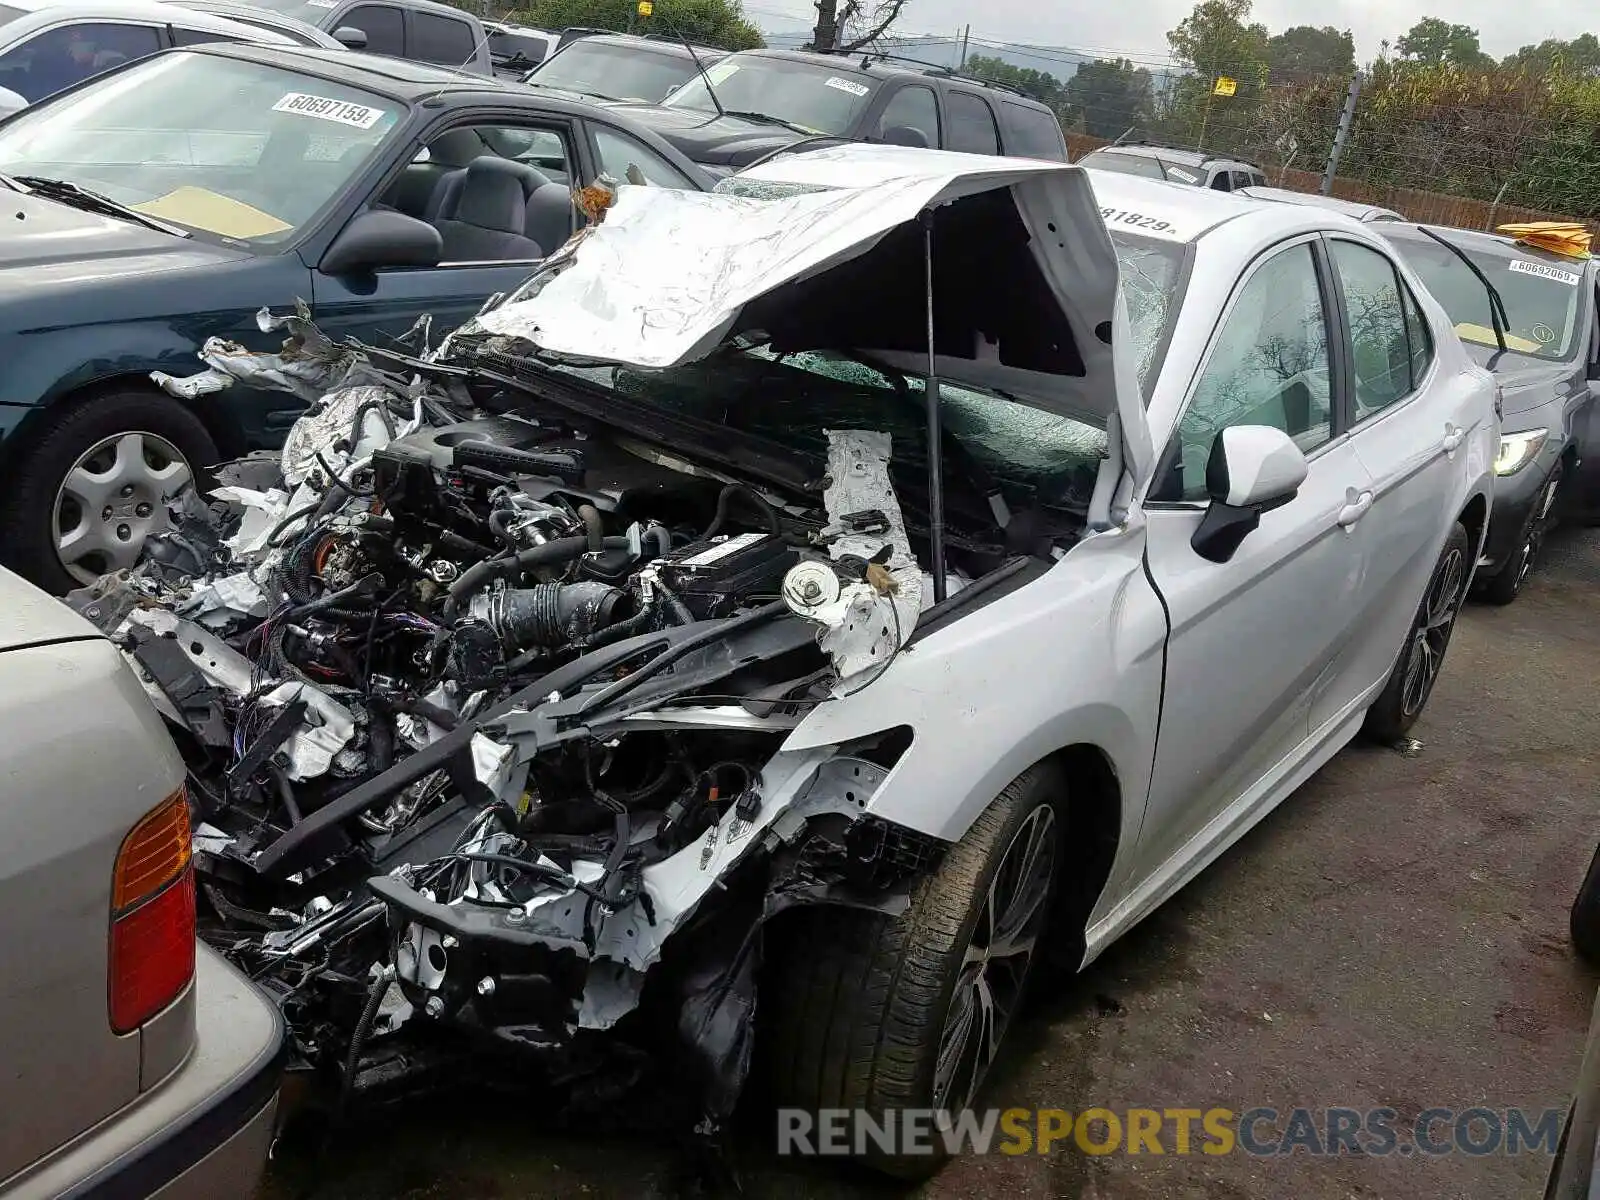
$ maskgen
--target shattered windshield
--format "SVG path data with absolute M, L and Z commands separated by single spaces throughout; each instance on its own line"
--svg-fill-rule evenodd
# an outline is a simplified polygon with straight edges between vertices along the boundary
M 268 245 L 285 242 L 344 191 L 406 114 L 400 103 L 348 85 L 263 64 L 204 54 L 170 52 L 88 85 L 63 102 L 48 102 L 26 111 L 0 128 L 0 173 L 65 181 L 166 222 L 231 243 Z
M 1572 355 L 1583 275 L 1581 263 L 1564 264 L 1536 252 L 1512 246 L 1488 250 L 1464 243 L 1461 247 L 1500 293 L 1508 320 L 1507 347 L 1510 352 L 1547 360 L 1565 360 Z M 1393 239 L 1404 258 L 1443 307 L 1464 342 L 1497 348 L 1488 295 L 1479 279 L 1449 249 L 1432 241 L 1406 237 Z
M 843 135 L 853 128 L 874 93 L 876 81 L 843 65 L 838 67 L 758 54 L 736 53 L 707 69 L 705 78 L 696 75 L 661 102 L 663 106 L 699 110 L 714 114 L 719 111 L 762 113 L 815 135 Z M 706 77 L 715 89 L 715 101 L 707 91 Z
M 1128 314 L 1142 395 L 1148 404 L 1165 353 L 1172 324 L 1181 302 L 1181 279 L 1185 255 L 1181 245 L 1114 231 L 1110 234 L 1118 260 L 1121 291 Z
M 589 384 L 672 412 L 782 444 L 822 465 L 826 460 L 827 428 L 872 428 L 888 432 L 893 439 L 895 484 L 915 494 L 926 486 L 926 435 L 924 382 L 836 354 L 805 352 L 781 356 L 762 345 L 663 370 L 644 370 L 621 366 L 554 367 Z M 1031 497 L 1072 508 L 1086 505 L 1107 440 L 1104 429 L 976 391 L 940 383 L 941 409 L 947 454 L 952 449 L 1000 483 L 1013 501 L 1024 502 Z M 947 477 L 959 477 L 960 465 L 947 469 Z

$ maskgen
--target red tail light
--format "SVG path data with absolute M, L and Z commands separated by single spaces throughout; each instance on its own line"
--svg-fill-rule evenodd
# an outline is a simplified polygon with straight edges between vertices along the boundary
M 114 873 L 109 956 L 109 1009 L 111 1026 L 118 1034 L 131 1032 L 171 1003 L 188 984 L 195 970 L 195 895 L 187 801 L 182 789 L 142 819 L 126 837 L 119 850 Z

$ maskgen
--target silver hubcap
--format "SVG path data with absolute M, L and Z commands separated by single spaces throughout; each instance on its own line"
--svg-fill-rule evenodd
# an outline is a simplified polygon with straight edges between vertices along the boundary
M 969 1106 L 994 1058 L 1008 1022 L 1017 1005 L 1044 918 L 1057 854 L 1056 820 L 1053 808 L 1041 804 L 1028 815 L 1007 847 L 988 888 L 952 994 L 940 1040 L 935 1076 L 933 1108 L 952 1113 Z
M 190 465 L 169 441 L 149 432 L 125 432 L 102 439 L 82 455 L 67 473 L 57 493 L 53 514 L 53 540 L 62 567 L 80 583 L 91 583 L 104 574 L 133 566 L 146 539 L 168 528 L 167 499 L 193 478 Z
M 1437 677 L 1462 599 L 1466 574 L 1465 554 L 1453 549 L 1435 571 L 1412 635 L 1402 690 L 1402 700 L 1405 716 L 1411 716 L 1420 712 Z

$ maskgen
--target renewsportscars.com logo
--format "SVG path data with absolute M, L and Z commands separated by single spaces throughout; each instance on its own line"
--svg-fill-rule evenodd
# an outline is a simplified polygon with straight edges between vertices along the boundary
M 1071 1151 L 1087 1154 L 1224 1155 L 1239 1153 L 1264 1158 L 1301 1154 L 1312 1156 L 1410 1156 L 1554 1154 L 1564 1114 L 1555 1109 L 1430 1108 L 1405 1119 L 1393 1108 L 1252 1108 L 1239 1112 L 1225 1108 L 1091 1108 L 1075 1113 L 1061 1109 L 930 1110 L 778 1109 L 777 1152 L 782 1155 L 823 1156 L 966 1154 L 1044 1154 Z

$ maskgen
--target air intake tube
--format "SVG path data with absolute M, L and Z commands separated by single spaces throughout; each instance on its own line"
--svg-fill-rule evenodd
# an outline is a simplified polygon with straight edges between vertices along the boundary
M 469 607 L 470 616 L 492 628 L 508 652 L 536 646 L 557 649 L 584 640 L 627 616 L 632 600 L 625 591 L 597 581 L 566 584 L 550 583 L 524 589 L 513 589 L 474 596 Z

